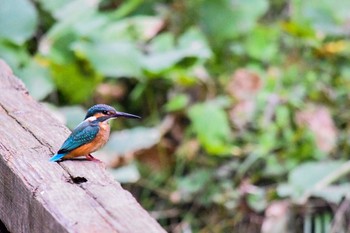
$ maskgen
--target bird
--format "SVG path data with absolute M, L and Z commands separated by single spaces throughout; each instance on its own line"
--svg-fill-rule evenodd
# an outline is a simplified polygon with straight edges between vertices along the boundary
M 70 159 L 81 156 L 85 156 L 87 160 L 94 161 L 100 161 L 92 156 L 91 153 L 96 151 L 106 144 L 109 138 L 110 132 L 110 127 L 108 121 L 112 119 L 120 117 L 140 119 L 142 117 L 127 113 L 116 111 L 116 109 L 108 105 L 104 104 L 97 104 L 88 109 L 87 113 L 83 122 L 78 125 L 64 142 L 58 152 L 51 157 L 48 161 L 54 162 L 58 162 L 66 159 Z

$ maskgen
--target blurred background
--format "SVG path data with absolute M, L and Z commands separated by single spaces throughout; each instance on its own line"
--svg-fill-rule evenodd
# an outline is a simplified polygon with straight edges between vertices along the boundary
M 287 232 L 346 232 L 349 228 L 350 204 L 349 159 L 350 79 L 350 0 L 215 0 L 15 0 L 0 0 L 0 58 L 4 59 L 25 84 L 34 98 L 41 102 L 60 120 L 72 129 L 83 119 L 87 108 L 96 103 L 110 104 L 119 110 L 143 116 L 143 121 L 119 120 L 113 121 L 113 130 L 109 144 L 95 155 L 107 164 L 112 175 L 121 182 L 168 232 L 248 232 L 278 233 Z

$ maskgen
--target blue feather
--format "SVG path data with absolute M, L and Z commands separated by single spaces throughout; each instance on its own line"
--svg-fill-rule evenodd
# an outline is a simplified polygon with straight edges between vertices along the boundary
M 50 161 L 55 162 L 61 159 L 66 155 L 75 149 L 81 146 L 90 142 L 95 138 L 99 131 L 99 128 L 98 121 L 84 121 L 78 125 L 73 131 L 63 144 L 57 153 L 57 154 L 50 158 Z
M 66 153 L 71 151 L 93 140 L 96 136 L 99 131 L 99 129 L 98 122 L 82 122 L 82 123 L 77 126 L 77 127 L 72 133 L 66 140 L 63 144 L 58 153 Z
M 52 157 L 51 157 L 49 161 L 51 162 L 55 162 L 63 158 L 66 154 L 66 153 L 62 154 L 56 154 Z

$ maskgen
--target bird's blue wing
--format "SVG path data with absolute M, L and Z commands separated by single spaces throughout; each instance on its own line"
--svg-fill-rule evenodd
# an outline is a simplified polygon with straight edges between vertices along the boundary
M 92 122 L 84 121 L 75 128 L 71 134 L 66 140 L 61 147 L 57 154 L 66 154 L 75 149 L 91 141 L 95 138 L 99 131 L 99 125 Z

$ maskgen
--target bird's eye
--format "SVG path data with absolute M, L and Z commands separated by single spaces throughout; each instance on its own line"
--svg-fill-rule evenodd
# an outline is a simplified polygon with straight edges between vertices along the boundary
M 102 111 L 103 114 L 108 115 L 108 111 Z

